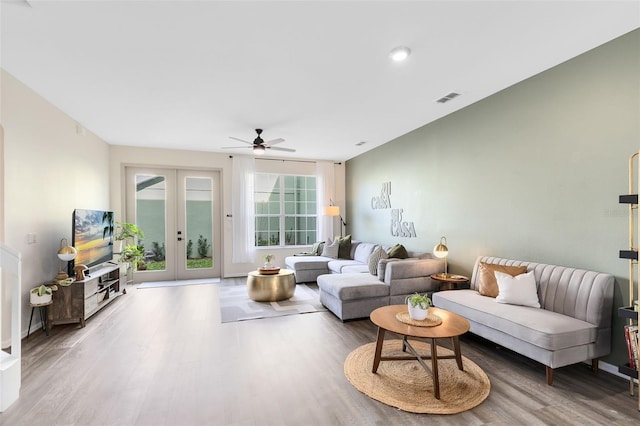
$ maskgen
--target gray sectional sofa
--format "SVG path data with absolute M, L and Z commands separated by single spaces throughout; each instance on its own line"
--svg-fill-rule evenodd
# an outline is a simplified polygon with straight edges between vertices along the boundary
M 553 369 L 580 362 L 591 360 L 593 370 L 597 372 L 598 358 L 608 354 L 611 346 L 611 328 L 614 287 L 614 277 L 608 274 L 560 266 L 541 264 L 491 257 L 479 257 L 475 262 L 469 290 L 457 290 L 438 292 L 433 295 L 433 304 L 437 307 L 456 313 L 468 319 L 471 325 L 471 332 L 546 365 L 547 384 L 553 384 Z M 491 264 L 515 266 L 526 266 L 527 273 L 533 270 L 541 308 L 498 303 L 495 298 L 483 296 L 478 293 L 480 262 Z
M 415 292 L 428 293 L 439 290 L 439 283 L 432 281 L 429 275 L 444 272 L 444 260 L 435 258 L 429 253 L 409 252 L 409 259 L 380 259 L 377 265 L 377 275 L 372 275 L 369 271 L 369 257 L 378 245 L 374 244 L 354 241 L 351 245 L 350 259 L 336 259 L 319 256 L 290 256 L 285 259 L 286 268 L 293 270 L 296 277 L 296 282 L 318 282 L 321 303 L 343 321 L 353 319 L 368 317 L 373 310 L 382 306 L 405 303 L 405 297 Z

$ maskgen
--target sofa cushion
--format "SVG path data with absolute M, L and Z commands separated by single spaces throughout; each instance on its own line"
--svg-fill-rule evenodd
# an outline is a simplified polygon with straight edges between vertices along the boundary
M 575 318 L 543 309 L 497 303 L 494 298 L 479 295 L 475 290 L 454 290 L 434 293 L 432 297 L 434 306 L 457 313 L 472 322 L 471 332 L 474 332 L 473 322 L 481 324 L 507 334 L 534 345 L 549 350 L 557 350 L 594 343 L 597 336 L 597 326 Z
M 388 255 L 381 246 L 377 246 L 369 257 L 368 262 L 368 270 L 370 274 L 378 276 L 377 275 L 379 260 L 388 258 Z
M 354 260 L 344 259 L 332 259 L 328 262 L 327 266 L 331 273 L 335 273 L 339 274 L 344 272 L 344 268 L 350 266 L 359 266 L 364 264 Z
M 288 268 L 298 271 L 301 270 L 315 270 L 320 269 L 327 270 L 327 263 L 333 259 L 323 256 L 288 256 L 286 259 L 286 264 Z
M 339 236 L 335 236 L 334 243 L 338 242 L 339 245 L 338 258 L 345 259 L 350 259 L 351 249 L 351 234 L 343 237 Z
M 322 254 L 325 242 L 324 241 L 320 241 L 313 244 L 311 251 L 312 254 L 319 256 Z
M 527 306 L 535 308 L 540 308 L 540 306 L 535 279 L 533 271 L 513 277 L 510 275 L 495 270 L 495 274 L 499 289 L 499 293 L 496 298 L 496 302 L 517 305 Z
M 499 291 L 496 279 L 494 272 L 497 271 L 508 274 L 512 276 L 516 276 L 527 271 L 527 266 L 511 266 L 485 263 L 481 262 L 479 266 L 478 286 L 478 290 L 481 295 L 492 297 L 496 297 L 498 295 Z
M 408 253 L 406 249 L 403 245 L 399 244 L 397 244 L 391 248 L 388 254 L 389 254 L 389 258 L 394 258 L 403 259 L 408 258 Z
M 389 296 L 389 286 L 381 282 L 375 277 L 369 274 L 355 273 L 343 274 L 336 274 L 320 275 L 316 280 L 321 291 L 332 295 L 342 301 L 362 299 L 385 296 Z
M 333 259 L 337 259 L 339 254 L 339 245 L 338 241 L 334 241 L 333 243 L 329 244 L 328 242 L 324 244 L 323 250 L 322 253 L 322 257 L 327 257 Z
M 372 243 L 359 243 L 355 249 L 353 259 L 363 264 L 367 264 L 370 256 L 375 249 L 376 249 L 377 245 Z
M 358 264 L 348 265 L 342 267 L 342 273 L 369 273 L 367 264 L 363 264 L 359 263 Z

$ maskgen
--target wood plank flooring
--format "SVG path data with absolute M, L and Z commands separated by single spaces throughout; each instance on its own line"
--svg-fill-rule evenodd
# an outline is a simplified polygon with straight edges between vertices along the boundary
M 489 376 L 492 387 L 489 398 L 475 409 L 456 415 L 417 415 L 400 411 L 371 399 L 357 391 L 344 377 L 343 364 L 346 357 L 357 346 L 374 341 L 376 329 L 368 319 L 343 323 L 329 312 L 317 313 L 221 324 L 218 300 L 218 284 L 144 289 L 128 286 L 128 292 L 89 320 L 85 329 L 74 325 L 54 327 L 49 338 L 39 330 L 23 341 L 23 377 L 20 399 L 0 415 L 0 425 L 351 425 L 486 424 L 623 425 L 640 424 L 636 398 L 628 395 L 628 381 L 603 372 L 595 377 L 585 363 L 556 370 L 554 386 L 546 386 L 543 366 L 477 338 L 462 336 L 462 354 L 477 363 Z M 224 281 L 244 282 L 244 278 Z

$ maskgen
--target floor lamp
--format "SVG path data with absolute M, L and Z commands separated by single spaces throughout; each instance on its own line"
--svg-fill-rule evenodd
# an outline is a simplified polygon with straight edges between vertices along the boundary
M 344 235 L 343 232 L 343 226 L 344 226 L 346 230 L 346 223 L 343 219 L 340 214 L 340 210 L 339 206 L 334 205 L 332 201 L 330 199 L 330 205 L 325 207 L 324 210 L 324 215 L 326 216 L 339 217 L 341 224 L 341 232 L 340 236 L 342 237 Z

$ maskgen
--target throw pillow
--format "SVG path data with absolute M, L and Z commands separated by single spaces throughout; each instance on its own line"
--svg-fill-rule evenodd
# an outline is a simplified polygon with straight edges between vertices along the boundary
M 403 245 L 399 244 L 397 244 L 393 247 L 392 247 L 388 254 L 389 258 L 393 258 L 404 259 L 408 258 L 408 253 L 406 249 Z
M 338 258 L 339 249 L 339 245 L 338 241 L 334 241 L 333 243 L 329 244 L 328 242 L 324 244 L 323 250 L 322 252 L 322 256 L 331 258 L 335 259 Z
M 510 266 L 486 263 L 482 261 L 479 266 L 479 274 L 477 282 L 478 286 L 478 291 L 481 295 L 495 298 L 498 294 L 498 286 L 494 272 L 498 271 L 499 272 L 508 274 L 512 276 L 516 276 L 526 272 L 526 266 Z
M 519 275 L 514 277 L 508 274 L 497 271 L 495 273 L 499 289 L 499 293 L 495 300 L 499 303 L 527 306 L 535 308 L 540 308 L 540 306 L 535 278 L 533 271 Z
M 386 259 L 388 256 L 382 247 L 378 246 L 370 255 L 368 261 L 368 268 L 371 275 L 377 275 L 378 271 L 378 265 L 381 259 Z
M 334 242 L 339 242 L 339 247 L 338 258 L 345 259 L 349 259 L 351 258 L 350 254 L 351 250 L 351 234 L 344 237 L 338 236 L 335 237 Z
M 318 256 L 322 254 L 323 248 L 325 243 L 324 241 L 320 241 L 315 243 L 314 243 L 311 250 L 311 253 Z

